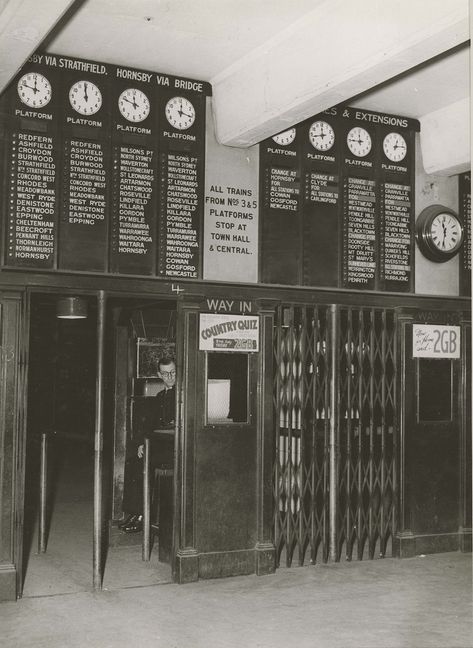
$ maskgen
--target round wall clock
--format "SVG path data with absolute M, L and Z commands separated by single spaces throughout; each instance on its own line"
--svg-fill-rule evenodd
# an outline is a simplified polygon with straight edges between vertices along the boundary
M 51 85 L 48 79 L 42 74 L 32 72 L 24 75 L 19 79 L 17 86 L 17 90 L 20 100 L 29 107 L 38 108 L 46 106 L 51 99 L 52 93 Z
M 102 107 L 102 96 L 98 87 L 93 82 L 81 80 L 75 83 L 71 87 L 69 93 L 69 100 L 73 109 L 80 114 L 85 115 L 91 115 L 96 113 Z
M 431 205 L 423 210 L 417 219 L 415 227 L 416 231 L 416 238 L 419 248 L 425 257 L 436 262 L 444 262 L 450 259 L 457 254 L 463 242 L 464 236 L 464 229 L 462 221 L 454 211 L 441 205 Z
M 150 103 L 148 98 L 145 93 L 138 89 L 130 88 L 123 91 L 120 95 L 118 101 L 118 105 L 120 112 L 126 120 L 133 122 L 140 122 L 147 118 L 150 112 Z
M 172 97 L 167 103 L 165 109 L 165 114 L 168 121 L 172 126 L 180 130 L 184 130 L 190 128 L 194 123 L 196 115 L 194 106 L 188 99 L 181 97 Z
M 371 136 L 364 128 L 357 126 L 350 130 L 347 136 L 347 145 L 352 154 L 358 157 L 365 157 L 371 151 L 372 143 Z
M 309 140 L 314 148 L 319 151 L 326 151 L 332 148 L 335 141 L 335 134 L 331 125 L 324 121 L 314 121 L 310 127 L 309 132 Z
M 285 146 L 291 144 L 294 140 L 296 136 L 296 128 L 291 128 L 272 137 L 274 142 L 280 145 Z
M 387 158 L 391 161 L 395 162 L 399 162 L 403 160 L 407 153 L 407 145 L 406 141 L 402 135 L 395 132 L 391 132 L 384 137 L 383 144 L 383 150 Z

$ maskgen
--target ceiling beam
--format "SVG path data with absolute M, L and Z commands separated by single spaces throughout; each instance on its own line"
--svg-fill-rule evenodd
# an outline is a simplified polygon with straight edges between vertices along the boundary
M 420 118 L 421 129 L 420 134 L 420 140 L 422 156 L 422 162 L 425 172 L 429 174 L 448 176 L 469 171 L 471 162 L 470 139 L 470 102 L 468 97 L 426 115 Z
M 469 0 L 365 0 L 361 3 L 350 0 L 330 0 L 323 3 L 212 79 L 214 116 L 217 140 L 223 144 L 240 147 L 250 146 L 330 107 L 346 101 L 468 40 L 469 36 Z
M 0 6 L 0 92 L 4 90 L 10 81 L 28 58 L 38 47 L 44 39 L 67 11 L 75 2 L 75 0 L 4 0 Z

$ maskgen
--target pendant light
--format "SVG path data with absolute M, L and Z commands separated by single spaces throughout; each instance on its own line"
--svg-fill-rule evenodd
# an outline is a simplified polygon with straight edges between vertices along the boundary
M 87 318 L 87 302 L 85 299 L 78 297 L 65 297 L 58 300 L 56 306 L 56 317 L 62 319 L 83 319 Z

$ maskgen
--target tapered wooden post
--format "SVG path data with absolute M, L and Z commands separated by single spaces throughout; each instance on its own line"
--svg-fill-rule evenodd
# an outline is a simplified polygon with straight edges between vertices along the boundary
M 46 529 L 47 507 L 47 493 L 48 449 L 48 437 L 47 433 L 42 433 L 41 438 L 40 476 L 39 500 L 39 517 L 38 540 L 38 554 L 45 553 L 46 549 Z
M 106 300 L 104 291 L 100 291 L 97 298 L 97 360 L 96 383 L 96 401 L 94 459 L 94 519 L 93 542 L 93 586 L 95 590 L 102 590 L 102 559 L 103 517 L 103 489 L 102 485 L 103 477 L 103 411 L 104 389 L 104 379 L 105 313 Z

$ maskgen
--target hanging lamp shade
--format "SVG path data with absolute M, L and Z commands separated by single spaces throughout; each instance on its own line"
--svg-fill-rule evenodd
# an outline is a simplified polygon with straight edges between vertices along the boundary
M 66 319 L 82 319 L 87 318 L 87 302 L 83 298 L 77 297 L 67 297 L 57 300 L 56 313 L 57 318 Z

